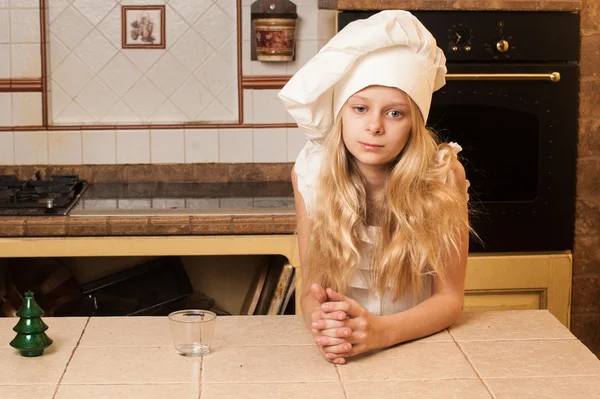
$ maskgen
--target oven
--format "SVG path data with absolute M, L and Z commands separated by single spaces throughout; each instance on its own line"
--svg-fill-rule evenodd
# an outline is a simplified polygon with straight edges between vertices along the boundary
M 574 233 L 576 149 L 578 124 L 579 36 L 579 14 L 558 12 L 517 12 L 421 11 L 413 13 L 432 33 L 446 56 L 448 69 L 447 84 L 433 96 L 428 125 L 445 141 L 455 141 L 464 148 L 459 157 L 463 163 L 471 186 L 469 190 L 472 206 L 471 223 L 482 241 L 471 239 L 470 252 L 556 251 L 572 249 Z M 351 12 L 339 13 L 338 24 L 339 30 L 352 20 L 367 17 L 375 12 Z

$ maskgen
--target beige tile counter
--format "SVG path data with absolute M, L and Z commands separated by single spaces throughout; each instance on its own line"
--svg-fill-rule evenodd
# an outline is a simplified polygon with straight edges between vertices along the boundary
M 0 376 L 0 398 L 9 399 L 141 398 L 213 399 L 218 398 L 308 398 L 325 397 L 329 399 L 442 398 L 600 398 L 600 361 L 546 310 L 530 311 L 513 311 L 468 313 L 454 326 L 435 335 L 356 359 L 343 366 L 335 366 L 325 361 L 313 344 L 310 333 L 298 316 L 233 316 L 218 318 L 212 353 L 203 359 L 178 356 L 171 345 L 169 325 L 167 317 L 77 318 L 43 318 L 49 326 L 48 334 L 56 342 L 39 358 L 23 358 L 8 344 L 14 335 L 12 329 L 17 319 L 0 318 L 0 355 L 4 366 Z

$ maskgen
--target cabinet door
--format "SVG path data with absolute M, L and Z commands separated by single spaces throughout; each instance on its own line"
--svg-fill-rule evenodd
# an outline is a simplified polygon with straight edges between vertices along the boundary
M 572 258 L 570 253 L 561 253 L 557 254 L 523 255 L 474 255 L 469 257 L 465 290 L 465 311 L 475 311 L 518 309 L 547 309 L 568 328 L 570 323 L 570 303 Z

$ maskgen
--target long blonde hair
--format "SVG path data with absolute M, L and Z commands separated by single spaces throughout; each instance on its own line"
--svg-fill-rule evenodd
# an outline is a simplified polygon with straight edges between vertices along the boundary
M 342 136 L 342 125 L 340 116 L 324 140 L 325 153 L 317 186 L 317 202 L 309 233 L 309 241 L 301 271 L 304 294 L 308 293 L 310 284 L 315 282 L 340 292 L 347 292 L 350 281 L 363 256 L 367 255 L 375 272 L 373 285 L 382 296 L 389 285 L 393 299 L 398 299 L 408 291 L 415 293 L 421 290 L 424 275 L 433 274 L 443 279 L 446 274 L 445 261 L 456 255 L 460 249 L 461 232 L 469 229 L 467 206 L 467 193 L 458 191 L 452 169 L 457 155 L 447 143 L 438 144 L 435 134 L 425 126 L 421 113 L 413 101 L 409 99 L 412 128 L 409 138 L 403 150 L 389 165 L 382 199 L 374 211 L 368 205 L 364 179 L 355 164 L 354 158 L 346 148 Z M 362 239 L 367 232 L 371 214 L 375 214 L 375 224 L 380 227 L 376 243 L 369 248 Z M 439 150 L 447 149 L 445 156 L 440 161 Z

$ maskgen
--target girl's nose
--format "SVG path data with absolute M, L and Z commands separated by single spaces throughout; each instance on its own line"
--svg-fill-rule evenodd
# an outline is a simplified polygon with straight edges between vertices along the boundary
M 383 128 L 381 120 L 379 115 L 373 115 L 367 122 L 365 129 L 368 133 L 373 134 L 380 134 L 383 132 Z

